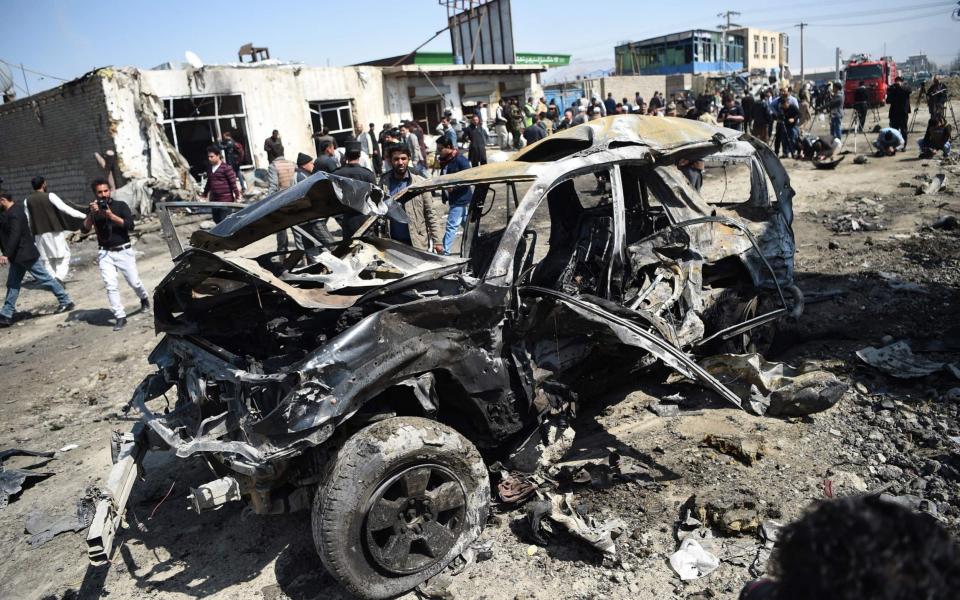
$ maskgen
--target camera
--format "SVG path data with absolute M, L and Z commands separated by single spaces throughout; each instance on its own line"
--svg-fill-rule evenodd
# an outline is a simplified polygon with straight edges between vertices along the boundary
M 102 211 L 106 211 L 108 207 L 108 205 L 107 201 L 102 199 L 98 199 L 97 204 L 98 210 Z

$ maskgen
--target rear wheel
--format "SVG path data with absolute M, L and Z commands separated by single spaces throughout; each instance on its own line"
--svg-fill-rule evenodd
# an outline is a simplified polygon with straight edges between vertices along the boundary
M 326 480 L 320 486 L 313 505 L 312 524 L 315 543 L 325 567 L 350 592 L 362 598 L 376 599 L 392 597 L 409 590 L 439 572 L 477 538 L 487 517 L 489 506 L 489 481 L 485 465 L 475 447 L 455 430 L 431 420 L 412 417 L 397 417 L 378 422 L 354 434 L 341 448 Z

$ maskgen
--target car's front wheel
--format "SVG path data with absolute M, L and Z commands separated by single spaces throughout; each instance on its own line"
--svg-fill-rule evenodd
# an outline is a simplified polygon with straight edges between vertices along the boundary
M 399 417 L 377 422 L 354 434 L 341 448 L 325 481 L 320 484 L 313 506 L 312 524 L 315 543 L 325 567 L 350 592 L 362 598 L 376 599 L 393 597 L 411 589 L 440 571 L 477 538 L 485 522 L 489 507 L 489 481 L 484 463 L 475 447 L 455 430 L 431 420 L 412 417 Z

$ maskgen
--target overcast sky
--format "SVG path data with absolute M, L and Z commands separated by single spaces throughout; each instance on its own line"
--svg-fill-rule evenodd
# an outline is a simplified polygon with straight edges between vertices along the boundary
M 97 67 L 110 65 L 149 68 L 167 61 L 182 61 L 186 50 L 192 50 L 208 64 L 237 61 L 236 49 L 246 43 L 270 47 L 271 57 L 315 65 L 345 65 L 409 52 L 446 25 L 446 9 L 435 0 L 387 1 L 383 0 L 321 1 L 293 4 L 236 0 L 209 2 L 166 0 L 159 2 L 0 0 L 3 30 L 0 34 L 0 59 L 51 76 L 69 80 Z M 696 28 L 715 28 L 721 21 L 716 14 L 727 9 L 741 12 L 735 23 L 789 32 L 792 69 L 799 71 L 800 37 L 795 23 L 808 22 L 805 35 L 805 67 L 833 67 L 834 48 L 880 55 L 884 50 L 898 60 L 923 52 L 936 61 L 946 63 L 960 51 L 960 24 L 949 17 L 955 1 L 911 0 L 800 0 L 788 2 L 746 0 L 724 4 L 697 0 L 675 3 L 640 0 L 606 0 L 588 3 L 563 0 L 512 0 L 516 51 L 572 54 L 574 61 L 613 57 L 613 47 L 620 42 Z M 27 85 L 32 93 L 57 85 L 59 80 L 27 72 L 27 83 L 17 68 L 15 78 L 21 98 Z M 423 50 L 450 51 L 450 35 L 444 32 Z

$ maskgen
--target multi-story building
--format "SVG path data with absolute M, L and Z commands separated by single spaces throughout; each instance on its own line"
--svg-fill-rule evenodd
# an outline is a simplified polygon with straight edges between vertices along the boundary
M 744 47 L 745 39 L 742 34 L 732 31 L 726 32 L 707 30 L 691 30 L 620 45 L 615 48 L 616 75 L 665 75 L 734 72 L 744 69 Z
M 773 68 L 782 73 L 784 66 L 789 65 L 789 36 L 784 33 L 748 27 L 737 29 L 731 29 L 729 33 L 743 37 L 745 45 L 743 54 L 744 58 L 744 69 L 750 71 L 757 69 L 762 69 L 769 73 Z

